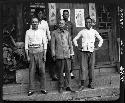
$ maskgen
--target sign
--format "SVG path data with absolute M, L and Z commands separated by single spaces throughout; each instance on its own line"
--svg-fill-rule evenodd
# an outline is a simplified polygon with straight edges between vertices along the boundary
M 56 23 L 56 4 L 54 3 L 48 3 L 49 9 L 49 24 L 51 25 L 55 25 Z
M 69 16 L 68 21 L 70 21 L 70 9 L 60 9 L 61 19 L 63 19 L 63 12 L 64 10 L 68 10 L 69 12 Z
M 95 3 L 89 3 L 89 13 L 90 17 L 92 20 L 92 25 L 95 25 L 96 23 L 96 14 Z
M 84 9 L 75 9 L 75 19 L 76 27 L 85 27 L 85 23 L 84 14 Z

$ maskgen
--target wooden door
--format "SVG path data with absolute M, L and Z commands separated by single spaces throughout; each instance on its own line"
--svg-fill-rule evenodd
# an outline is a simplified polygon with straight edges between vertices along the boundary
M 99 29 L 101 30 L 97 30 L 103 39 L 103 43 L 102 47 L 99 48 L 99 50 L 95 51 L 95 64 L 98 65 L 105 64 L 109 64 L 112 60 L 112 51 L 111 53 L 112 49 L 111 51 L 112 44 L 111 39 L 111 30 L 105 30 L 101 29 L 103 30 Z M 96 39 L 95 45 L 96 47 L 98 43 L 98 39 L 97 41 Z

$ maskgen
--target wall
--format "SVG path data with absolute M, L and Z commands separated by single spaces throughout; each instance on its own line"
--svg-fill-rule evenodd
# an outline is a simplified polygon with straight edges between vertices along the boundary
M 70 16 L 71 18 L 70 19 L 74 26 L 72 27 L 74 27 L 73 32 L 74 32 L 73 37 L 75 37 L 78 33 L 80 31 L 84 28 L 82 27 L 76 27 L 75 22 L 75 9 L 84 9 L 84 13 L 86 14 L 84 14 L 86 18 L 88 15 L 88 4 L 86 3 L 58 3 L 56 4 L 57 8 L 57 18 L 60 18 L 60 9 L 70 9 Z M 79 58 L 80 54 L 79 56 L 80 52 L 74 47 L 75 55 L 75 60 L 76 66 L 78 64 L 80 60 Z M 81 41 L 80 43 L 81 40 L 82 39 L 78 40 L 78 43 L 81 47 Z

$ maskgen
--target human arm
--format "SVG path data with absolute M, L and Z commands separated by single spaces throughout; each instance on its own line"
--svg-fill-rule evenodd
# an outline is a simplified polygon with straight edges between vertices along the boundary
M 47 47 L 46 36 L 44 34 L 42 38 L 43 50 L 43 57 L 44 63 L 46 61 L 46 57 Z
M 29 51 L 28 46 L 29 40 L 28 31 L 26 31 L 25 40 L 25 49 L 27 60 L 30 61 L 30 58 L 28 53 Z
M 55 34 L 56 33 L 52 32 L 51 45 L 51 51 L 53 59 L 55 60 L 55 45 L 56 39 L 55 38 Z
M 98 47 L 101 47 L 103 43 L 103 39 L 102 38 L 97 31 L 95 31 L 95 35 L 98 40 L 99 40 Z
M 49 40 L 50 42 L 51 38 L 49 27 L 47 21 L 46 24 L 46 30 L 48 42 Z
M 74 45 L 77 47 L 78 47 L 77 41 L 81 36 L 82 35 L 81 30 L 73 40 Z
M 70 52 L 70 57 L 73 58 L 74 54 L 73 46 L 71 38 L 71 34 L 70 36 L 69 32 L 67 32 L 68 34 L 68 40 Z

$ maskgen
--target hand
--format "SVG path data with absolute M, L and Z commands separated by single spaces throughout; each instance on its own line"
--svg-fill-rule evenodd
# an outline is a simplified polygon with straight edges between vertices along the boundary
M 54 56 L 53 55 L 53 60 L 56 61 L 56 57 Z
M 99 49 L 99 47 L 97 47 L 93 49 L 95 50 L 95 51 Z
M 70 59 L 73 60 L 74 58 L 73 54 L 72 56 L 71 54 Z
M 44 54 L 43 59 L 43 61 L 46 62 L 46 56 Z
M 78 48 L 78 45 L 76 45 L 74 46 Z
M 28 63 L 30 61 L 30 57 L 28 55 L 27 57 Z

